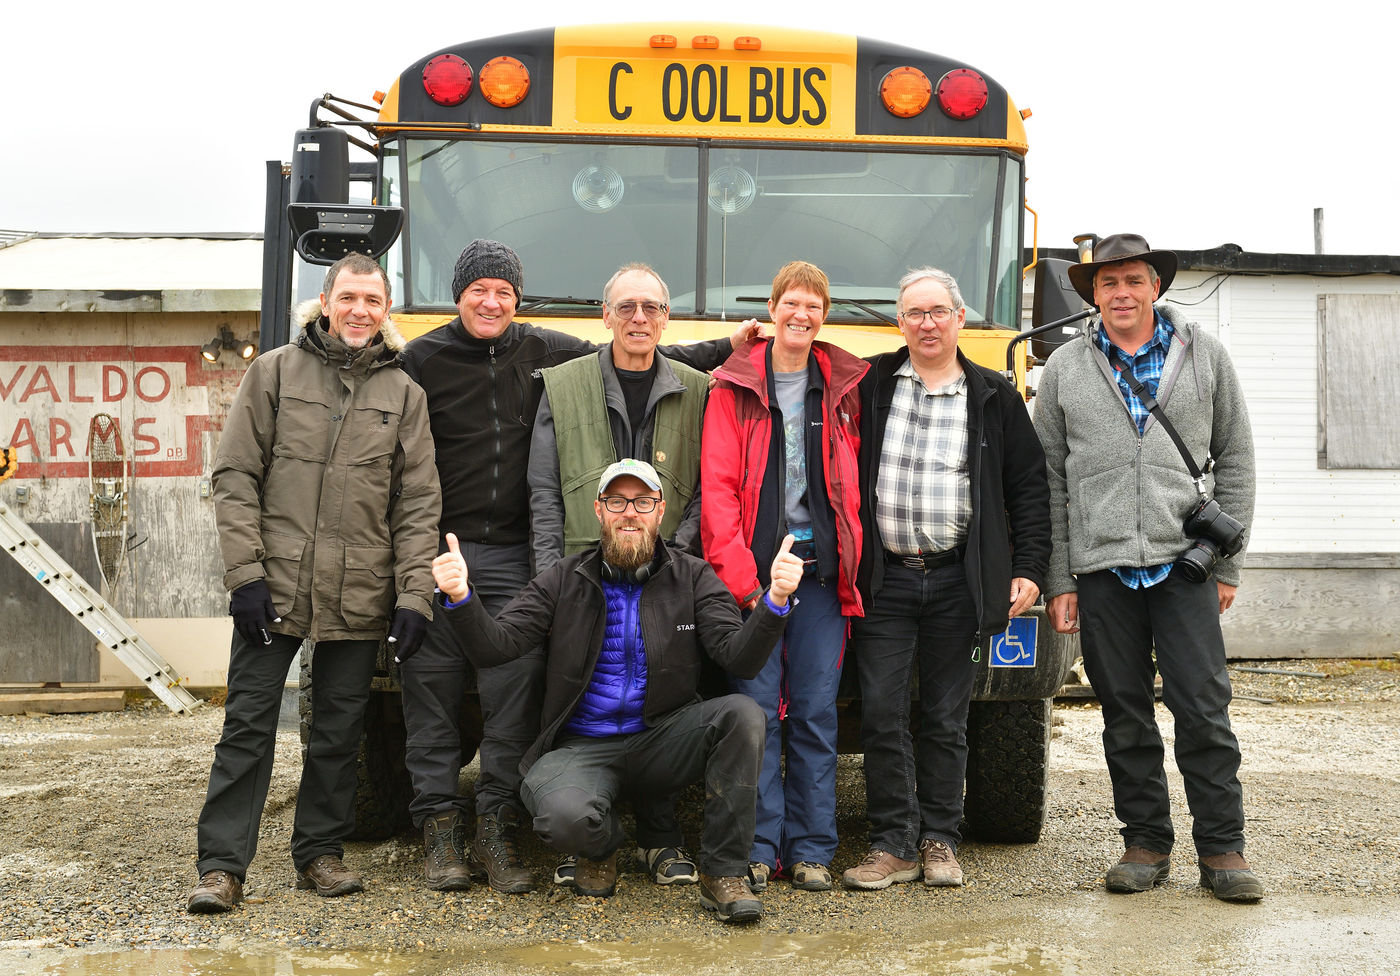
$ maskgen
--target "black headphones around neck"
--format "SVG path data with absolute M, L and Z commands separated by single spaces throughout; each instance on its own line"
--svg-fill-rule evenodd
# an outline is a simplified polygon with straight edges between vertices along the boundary
M 651 575 L 654 561 L 633 569 L 621 569 L 611 564 L 605 559 L 600 559 L 600 574 L 603 581 L 617 583 L 630 583 L 639 584 L 645 582 Z

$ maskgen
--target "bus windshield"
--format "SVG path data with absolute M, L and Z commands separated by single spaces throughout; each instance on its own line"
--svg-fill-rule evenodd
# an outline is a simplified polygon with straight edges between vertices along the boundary
M 602 284 L 620 264 L 641 260 L 653 265 L 670 286 L 672 316 L 732 320 L 761 314 L 773 273 L 791 258 L 810 260 L 830 275 L 834 303 L 828 320 L 869 324 L 880 320 L 870 309 L 893 317 L 897 279 L 905 268 L 932 263 L 952 273 L 962 286 L 969 325 L 1011 325 L 1019 320 L 1021 160 L 1012 153 L 924 147 L 903 150 L 704 141 L 512 141 L 402 137 L 385 143 L 383 199 L 407 208 L 409 230 L 390 262 L 411 307 L 450 308 L 453 260 L 467 242 L 476 237 L 506 241 L 520 254 L 527 272 L 525 294 L 555 299 L 543 308 L 577 312 L 567 299 L 598 300 Z

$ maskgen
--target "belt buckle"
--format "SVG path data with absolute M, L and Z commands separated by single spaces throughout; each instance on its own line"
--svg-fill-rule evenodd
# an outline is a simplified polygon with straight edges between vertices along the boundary
M 900 561 L 906 568 L 926 572 L 927 568 L 924 559 L 920 556 L 901 556 Z

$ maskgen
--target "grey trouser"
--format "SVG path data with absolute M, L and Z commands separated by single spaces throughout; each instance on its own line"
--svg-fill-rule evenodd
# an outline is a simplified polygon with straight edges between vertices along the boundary
M 422 648 L 400 666 L 407 742 L 406 761 L 415 793 L 409 811 L 416 827 L 430 816 L 453 811 L 469 814 L 469 801 L 458 793 L 459 771 L 472 759 L 461 750 L 461 709 L 471 666 L 456 632 L 443 613 L 437 613 L 430 624 Z M 484 725 L 479 751 L 482 764 L 476 792 L 477 815 L 498 816 L 507 806 L 523 814 L 518 798 L 521 758 L 538 736 L 544 667 L 543 649 L 536 649 L 514 662 L 478 671 L 477 680 Z M 527 544 L 495 546 L 462 541 L 460 548 L 469 568 L 474 594 L 490 614 L 497 614 L 529 581 L 530 556 Z
M 535 833 L 560 852 L 599 860 L 623 845 L 625 838 L 616 809 L 618 798 L 628 795 L 668 796 L 703 777 L 706 794 L 699 866 L 702 872 L 713 876 L 742 876 L 747 873 L 749 852 L 754 836 L 757 783 L 762 762 L 765 719 L 761 707 L 747 696 L 735 694 L 682 706 L 641 732 L 602 738 L 571 736 L 562 738 L 529 769 L 522 787 L 522 797 L 533 816 Z

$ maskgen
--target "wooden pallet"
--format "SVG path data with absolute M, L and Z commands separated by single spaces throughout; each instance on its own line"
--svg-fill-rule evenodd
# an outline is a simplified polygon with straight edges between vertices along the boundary
M 45 688 L 23 687 L 19 688 L 0 688 L 0 715 L 11 715 L 31 713 L 84 713 L 123 710 L 125 694 L 122 689 L 88 688 Z

